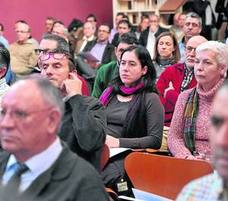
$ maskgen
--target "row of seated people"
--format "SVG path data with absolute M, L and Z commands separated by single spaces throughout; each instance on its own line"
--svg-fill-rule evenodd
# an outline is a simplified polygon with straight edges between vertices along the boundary
M 163 122 L 163 108 L 156 93 L 155 83 L 157 78 L 153 64 L 149 53 L 144 47 L 138 46 L 131 46 L 125 50 L 123 49 L 120 55 L 119 70 L 118 74 L 113 85 L 109 86 L 100 97 L 101 104 L 105 105 L 104 110 L 107 110 L 108 124 L 106 128 L 106 119 L 102 108 L 94 98 L 81 96 L 81 87 L 82 83 L 73 70 L 74 66 L 70 58 L 69 47 L 65 40 L 55 35 L 47 35 L 42 40 L 39 47 L 39 64 L 42 75 L 47 77 L 60 91 L 66 102 L 66 111 L 60 133 L 60 137 L 67 142 L 71 149 L 88 160 L 97 163 L 101 160 L 92 158 L 91 154 L 98 157 L 106 135 L 106 142 L 111 147 L 128 146 L 134 148 L 159 148 L 162 140 Z M 210 46 L 206 43 L 206 47 L 213 47 L 208 50 L 202 47 L 202 51 L 199 47 L 199 55 L 196 54 L 196 60 L 199 64 L 199 70 L 195 69 L 195 76 L 199 72 L 207 70 L 204 74 L 199 74 L 198 88 L 201 80 L 208 90 L 208 83 L 205 79 L 209 79 L 209 89 L 223 82 L 223 78 L 227 69 L 227 62 L 224 62 L 226 54 L 225 45 L 215 42 Z M 193 101 L 197 101 L 198 95 L 193 94 L 190 98 L 188 104 L 193 105 Z M 191 144 L 192 126 L 186 136 L 186 141 Z M 123 159 L 119 159 L 117 167 L 123 168 L 122 163 Z M 195 116 L 187 116 L 190 120 L 194 121 Z M 224 59 L 222 61 L 217 59 L 217 54 Z M 214 51 L 214 46 L 219 46 L 218 50 Z M 208 65 L 210 68 L 203 67 L 201 65 Z M 197 110 L 200 105 L 195 104 Z M 111 116 L 116 113 L 117 116 Z M 135 133 L 134 137 L 130 136 Z

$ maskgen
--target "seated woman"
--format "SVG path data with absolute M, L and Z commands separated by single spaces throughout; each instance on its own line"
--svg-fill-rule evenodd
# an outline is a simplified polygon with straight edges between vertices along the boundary
M 120 57 L 119 75 L 103 93 L 100 98 L 101 103 L 104 105 L 107 113 L 107 130 L 106 143 L 110 148 L 117 147 L 125 147 L 137 149 L 140 148 L 150 148 L 159 149 L 161 145 L 162 139 L 164 112 L 163 106 L 160 102 L 159 97 L 155 88 L 156 73 L 149 53 L 144 46 L 131 46 L 125 50 Z M 118 180 L 124 177 L 125 174 L 123 164 L 123 160 L 126 155 L 119 157 L 111 158 L 105 169 L 103 170 L 102 175 L 105 185 L 115 189 L 115 185 Z
M 228 65 L 228 47 L 222 43 L 214 41 L 210 41 L 203 43 L 196 48 L 196 52 L 194 72 L 197 83 L 196 87 L 185 91 L 180 94 L 177 101 L 168 136 L 168 148 L 175 157 L 189 159 L 207 159 L 210 154 L 211 150 L 209 142 L 208 130 L 209 126 L 209 115 L 212 101 L 215 94 L 224 81 Z
M 157 73 L 157 77 L 161 76 L 160 75 L 166 68 L 167 67 L 176 63 L 179 61 L 180 57 L 179 47 L 177 41 L 174 34 L 170 32 L 163 32 L 157 37 L 155 45 L 155 51 L 154 58 L 153 62 Z

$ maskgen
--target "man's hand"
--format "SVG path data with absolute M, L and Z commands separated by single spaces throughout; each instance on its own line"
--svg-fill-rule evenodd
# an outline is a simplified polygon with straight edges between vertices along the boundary
M 107 144 L 109 148 L 114 148 L 119 147 L 119 139 L 111 136 L 109 135 L 106 136 L 106 140 L 105 144 Z
M 82 92 L 82 82 L 78 77 L 76 72 L 70 72 L 69 74 L 69 78 L 63 81 L 61 88 L 63 92 L 64 90 L 65 92 L 67 97 L 71 97 L 75 95 L 80 94 L 81 96 Z
M 164 90 L 164 96 L 166 99 L 166 95 L 169 90 L 174 90 L 173 84 L 170 80 L 169 85 L 169 87 Z

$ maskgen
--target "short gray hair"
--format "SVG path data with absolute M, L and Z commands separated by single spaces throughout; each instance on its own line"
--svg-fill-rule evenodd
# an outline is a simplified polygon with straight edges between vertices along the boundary
M 202 19 L 201 18 L 197 13 L 193 12 L 190 12 L 186 14 L 186 19 L 189 18 L 189 17 L 198 19 L 199 23 L 199 25 L 202 29 Z
M 203 51 L 209 50 L 215 52 L 216 54 L 216 59 L 218 63 L 219 64 L 225 66 L 226 70 L 228 67 L 228 46 L 225 44 L 221 42 L 215 41 L 208 41 L 199 45 L 196 49 L 196 53 Z
M 70 48 L 68 42 L 63 38 L 55 34 L 45 34 L 42 39 L 43 40 L 51 40 L 56 42 L 57 44 L 57 45 L 56 49 L 65 51 L 70 53 Z
M 23 78 L 22 80 L 29 80 L 34 82 L 40 91 L 43 99 L 47 104 L 53 106 L 58 109 L 61 115 L 61 117 L 63 116 L 65 109 L 64 103 L 62 99 L 63 98 L 61 95 L 59 90 L 46 78 L 45 78 L 38 74 L 33 74 Z

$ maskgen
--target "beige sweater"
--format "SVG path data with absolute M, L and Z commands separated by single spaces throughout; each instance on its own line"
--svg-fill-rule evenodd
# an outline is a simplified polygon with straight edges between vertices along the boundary
M 12 43 L 9 48 L 10 53 L 11 57 L 11 67 L 12 71 L 18 75 L 25 75 L 30 74 L 33 69 L 32 68 L 36 66 L 37 62 L 37 56 L 35 53 L 34 49 L 37 48 L 30 40 L 27 40 L 25 43 L 21 44 L 20 44 L 17 42 Z

